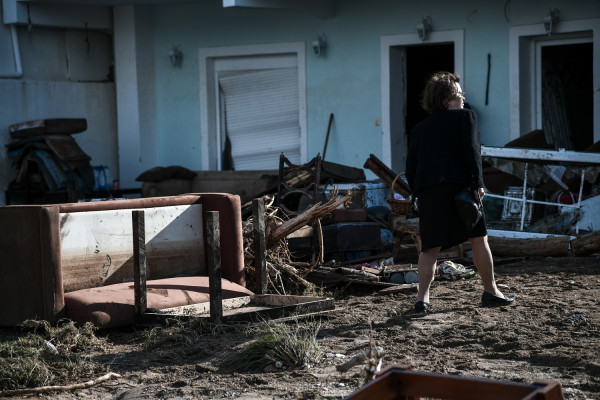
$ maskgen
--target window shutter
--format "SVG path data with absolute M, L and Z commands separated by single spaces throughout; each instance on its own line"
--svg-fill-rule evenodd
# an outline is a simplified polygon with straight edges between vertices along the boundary
M 279 156 L 282 152 L 294 163 L 300 163 L 300 136 L 298 83 L 297 68 L 278 68 L 273 69 L 246 71 L 232 71 L 219 74 L 219 83 L 224 99 L 224 126 L 231 143 L 234 166 L 236 170 L 278 169 Z

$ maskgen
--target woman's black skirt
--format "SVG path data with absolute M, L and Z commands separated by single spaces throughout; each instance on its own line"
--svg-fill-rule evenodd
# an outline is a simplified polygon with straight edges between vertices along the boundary
M 422 191 L 418 196 L 420 234 L 422 250 L 438 247 L 446 249 L 464 242 L 471 237 L 479 237 L 488 235 L 485 222 L 485 215 L 476 225 L 471 232 L 467 231 L 460 219 L 457 209 L 454 202 L 454 196 L 464 188 L 464 185 L 456 184 L 440 184 Z

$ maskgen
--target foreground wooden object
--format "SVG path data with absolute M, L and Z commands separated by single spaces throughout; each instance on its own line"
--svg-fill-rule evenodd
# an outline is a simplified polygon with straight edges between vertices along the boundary
M 532 384 L 519 383 L 486 379 L 412 371 L 410 366 L 396 364 L 388 367 L 377 374 L 375 379 L 348 396 L 345 400 L 366 400 L 375 398 L 379 400 L 418 400 L 424 398 L 474 400 L 484 399 L 489 400 L 564 400 L 561 385 L 555 381 L 539 381 Z

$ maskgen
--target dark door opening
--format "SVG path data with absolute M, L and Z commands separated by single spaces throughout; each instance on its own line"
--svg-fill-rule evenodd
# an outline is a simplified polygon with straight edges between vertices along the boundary
M 454 72 L 454 43 L 447 43 L 445 44 L 415 45 L 406 48 L 407 96 L 406 113 L 406 133 L 409 134 L 416 124 L 425 119 L 428 115 L 422 108 L 420 104 L 421 97 L 426 81 L 432 73 L 440 71 Z
M 541 57 L 542 71 L 542 124 L 547 140 L 557 148 L 561 147 L 571 150 L 580 151 L 593 144 L 593 47 L 591 42 L 587 43 L 556 45 L 549 45 L 542 47 Z
M 454 43 L 446 43 L 444 44 L 436 44 L 396 46 L 390 47 L 390 63 L 389 67 L 390 75 L 390 152 L 392 156 L 392 170 L 400 172 L 405 170 L 406 155 L 408 146 L 408 136 L 416 124 L 427 117 L 427 113 L 421 109 L 420 102 L 421 94 L 427 79 L 434 72 L 443 70 L 448 71 L 454 71 Z

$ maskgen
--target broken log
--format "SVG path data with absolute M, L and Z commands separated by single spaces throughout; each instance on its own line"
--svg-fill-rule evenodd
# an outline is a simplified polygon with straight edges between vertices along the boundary
M 595 231 L 588 234 L 583 235 L 571 241 L 572 252 L 574 256 L 587 256 L 595 253 L 600 251 L 600 231 Z
M 269 231 L 268 236 L 267 247 L 269 248 L 290 234 L 317 219 L 325 216 L 331 213 L 335 209 L 341 205 L 349 202 L 352 197 L 350 190 L 342 199 L 336 200 L 336 195 L 332 195 L 331 199 L 325 204 L 318 203 L 312 206 L 300 214 Z
M 389 185 L 392 186 L 393 182 L 397 175 L 388 167 L 380 160 L 371 153 L 370 156 L 365 163 L 363 167 L 370 170 L 381 179 Z M 396 180 L 396 184 L 394 188 L 392 188 L 395 192 L 399 193 L 407 199 L 412 193 L 409 186 L 400 179 Z
M 554 257 L 569 256 L 569 246 L 570 240 L 569 236 L 540 238 L 513 238 L 488 236 L 488 243 L 492 253 L 495 256 L 510 256 L 514 257 L 525 256 L 549 256 Z

